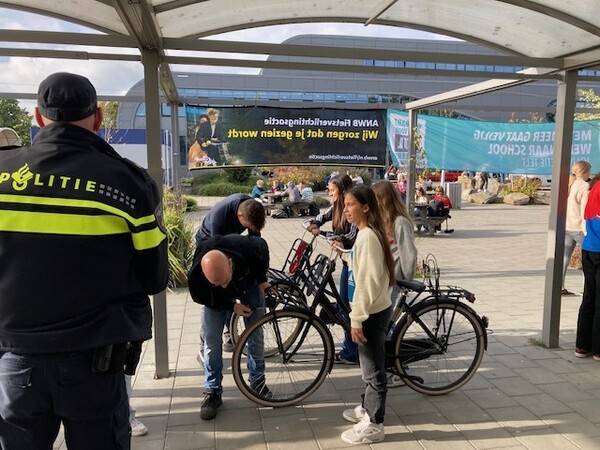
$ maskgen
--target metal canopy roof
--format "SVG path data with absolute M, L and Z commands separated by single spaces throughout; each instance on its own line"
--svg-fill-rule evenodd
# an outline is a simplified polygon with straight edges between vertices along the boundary
M 241 0 L 48 0 L 0 0 L 0 5 L 57 18 L 97 30 L 100 34 L 43 32 L 0 30 L 0 41 L 10 42 L 65 43 L 93 46 L 122 47 L 157 51 L 161 70 L 160 83 L 165 95 L 169 101 L 179 101 L 168 63 L 248 67 L 266 67 L 268 62 L 243 58 L 240 54 L 277 54 L 310 56 L 333 59 L 344 57 L 333 49 L 310 46 L 205 40 L 200 38 L 231 31 L 276 24 L 316 22 L 341 22 L 405 27 L 446 35 L 489 46 L 506 53 L 504 60 L 509 65 L 544 68 L 542 72 L 532 71 L 533 76 L 517 75 L 519 80 L 540 78 L 540 73 L 551 75 L 566 67 L 589 67 L 600 63 L 600 24 L 596 18 L 600 16 L 600 0 L 308 0 L 264 0 L 257 2 Z M 56 51 L 43 49 L 3 48 L 0 54 L 6 56 L 31 55 L 53 57 L 136 60 L 142 55 Z M 236 54 L 232 59 L 180 56 L 171 50 L 182 50 Z M 424 52 L 421 56 L 426 61 L 442 61 L 450 57 L 457 61 L 476 62 L 477 55 L 444 55 Z M 349 71 L 360 69 L 340 64 L 313 64 L 308 70 Z M 419 55 L 406 55 L 381 49 L 377 58 L 420 60 Z M 354 56 L 373 54 L 373 49 L 354 49 Z M 399 68 L 376 68 L 392 74 Z M 291 65 L 301 68 L 302 62 L 288 63 L 287 68 Z M 469 76 L 490 76 L 483 72 Z
M 162 38 L 184 38 L 208 36 L 230 31 L 275 24 L 325 21 L 388 25 L 419 29 L 503 48 L 508 52 L 533 57 L 559 57 L 576 54 L 600 46 L 600 25 L 596 19 L 600 14 L 600 2 L 593 0 L 322 0 L 264 0 L 257 2 L 242 0 L 135 0 L 1 0 L 0 4 L 55 17 L 85 25 L 108 34 L 132 36 L 143 46 L 162 48 Z

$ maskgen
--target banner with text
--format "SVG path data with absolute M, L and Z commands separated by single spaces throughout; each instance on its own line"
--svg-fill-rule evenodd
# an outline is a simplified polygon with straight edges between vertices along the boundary
M 453 170 L 484 171 L 505 173 L 551 174 L 555 128 L 555 123 L 502 123 L 443 118 L 420 115 L 418 119 L 418 128 L 425 153 L 417 156 L 417 167 Z M 578 160 L 585 160 L 591 162 L 594 173 L 600 170 L 600 121 L 574 122 L 572 150 L 572 163 Z M 393 163 L 398 166 L 406 165 L 408 154 L 408 114 L 399 110 L 388 110 L 387 124 L 387 136 Z
M 260 107 L 231 107 L 215 108 L 187 105 L 186 109 L 188 145 L 188 160 L 190 168 L 203 168 L 227 165 L 319 165 L 384 166 L 386 153 L 385 122 L 384 110 L 354 110 L 311 108 L 299 109 Z

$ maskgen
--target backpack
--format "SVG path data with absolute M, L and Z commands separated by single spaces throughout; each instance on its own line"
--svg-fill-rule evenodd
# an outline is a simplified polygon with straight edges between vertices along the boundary
M 444 212 L 444 208 L 442 202 L 438 200 L 433 199 L 429 203 L 427 210 L 427 215 L 430 217 L 442 217 L 445 215 Z
M 288 216 L 285 210 L 281 209 L 279 209 L 272 212 L 271 217 L 276 219 L 287 218 L 288 218 Z
M 309 215 L 311 216 L 315 216 L 319 215 L 320 211 L 320 209 L 316 202 L 311 202 L 308 207 Z

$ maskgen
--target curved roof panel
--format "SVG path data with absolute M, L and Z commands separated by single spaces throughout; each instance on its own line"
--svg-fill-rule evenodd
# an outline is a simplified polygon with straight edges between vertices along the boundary
M 136 35 L 136 27 L 152 27 L 159 38 L 172 38 L 179 39 L 209 36 L 229 31 L 282 23 L 329 22 L 347 22 L 399 26 L 430 31 L 504 49 L 510 54 L 519 54 L 531 57 L 554 57 L 572 55 L 600 46 L 600 29 L 595 20 L 600 14 L 600 0 L 341 0 L 262 0 L 258 2 L 243 0 L 144 0 L 133 2 L 125 0 L 0 0 L 0 5 L 56 17 L 109 33 Z

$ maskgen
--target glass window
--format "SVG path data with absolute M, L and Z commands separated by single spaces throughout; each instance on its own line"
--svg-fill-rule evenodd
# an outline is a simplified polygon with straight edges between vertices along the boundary
M 136 111 L 136 114 L 134 114 L 138 117 L 144 117 L 146 116 L 145 107 L 145 103 L 140 103 Z

